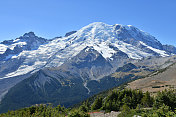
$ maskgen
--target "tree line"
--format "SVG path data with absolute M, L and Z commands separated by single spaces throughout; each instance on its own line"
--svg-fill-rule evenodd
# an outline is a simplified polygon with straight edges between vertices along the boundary
M 64 116 L 73 117 L 87 117 L 91 116 L 87 113 L 101 111 L 107 113 L 107 112 L 116 111 L 121 111 L 121 113 L 118 117 L 132 117 L 135 115 L 139 115 L 143 117 L 172 117 L 176 116 L 176 94 L 174 90 L 165 90 L 161 92 L 158 92 L 156 96 L 154 97 L 148 92 L 143 93 L 142 91 L 136 90 L 127 89 L 119 90 L 115 89 L 117 90 L 114 90 L 109 94 L 106 97 L 100 96 L 95 97 L 94 101 L 85 100 L 79 107 L 71 108 L 66 108 L 59 105 L 56 107 L 51 106 L 53 105 L 43 105 L 43 104 L 22 109 L 14 111 L 9 111 L 6 113 L 0 114 L 0 117 L 66 117 Z

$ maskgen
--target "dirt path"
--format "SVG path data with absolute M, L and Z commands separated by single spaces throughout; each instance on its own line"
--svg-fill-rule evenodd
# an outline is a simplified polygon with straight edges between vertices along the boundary
M 90 117 L 117 117 L 117 115 L 118 115 L 122 112 L 118 112 L 112 111 L 110 113 L 96 112 L 90 113 Z

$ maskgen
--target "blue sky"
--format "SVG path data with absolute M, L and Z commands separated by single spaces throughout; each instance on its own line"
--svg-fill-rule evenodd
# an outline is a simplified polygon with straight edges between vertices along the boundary
M 38 35 L 47 38 L 52 38 L 58 36 L 63 36 L 67 32 L 80 29 L 80 28 L 89 24 L 93 22 L 103 22 L 109 24 L 114 24 L 133 25 L 144 31 L 148 32 L 154 36 L 160 41 L 165 44 L 171 44 L 176 46 L 176 6 L 176 0 L 0 0 L 0 41 L 10 39 L 14 39 L 22 35 L 26 32 L 33 31 Z

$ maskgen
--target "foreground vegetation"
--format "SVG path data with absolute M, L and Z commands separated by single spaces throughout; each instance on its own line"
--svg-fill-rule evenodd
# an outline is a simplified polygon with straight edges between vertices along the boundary
M 121 113 L 118 117 L 133 117 L 134 115 L 138 115 L 144 117 L 172 117 L 176 116 L 176 94 L 174 90 L 166 90 L 158 93 L 156 97 L 152 97 L 149 92 L 144 93 L 140 91 L 134 90 L 125 89 L 123 90 L 114 90 L 106 96 L 104 98 L 101 94 L 96 97 L 95 96 L 93 101 L 87 100 L 80 105 L 80 106 L 72 108 L 72 109 L 61 107 L 59 104 L 57 107 L 53 107 L 50 105 L 38 105 L 14 111 L 9 111 L 6 113 L 0 114 L 0 117 L 66 117 L 64 116 L 73 117 L 87 117 L 91 116 L 87 113 L 94 112 L 95 112 L 99 111 L 107 113 L 113 111 L 121 111 Z

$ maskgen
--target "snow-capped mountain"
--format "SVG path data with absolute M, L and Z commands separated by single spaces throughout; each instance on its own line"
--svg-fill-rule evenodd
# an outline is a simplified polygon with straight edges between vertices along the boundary
M 0 78 L 2 78 L 7 74 L 15 71 L 23 64 L 23 60 L 26 58 L 20 57 L 19 57 L 21 53 L 25 52 L 26 51 L 33 51 L 38 49 L 40 45 L 47 44 L 49 42 L 48 40 L 40 37 L 38 37 L 32 32 L 28 32 L 30 33 L 25 33 L 24 35 L 19 37 L 14 40 L 6 40 L 0 43 L 0 74 L 1 72 Z M 30 65 L 30 63 L 27 64 Z
M 34 50 L 38 49 L 39 46 L 43 44 L 47 44 L 45 43 L 49 42 L 45 39 L 40 37 L 38 37 L 33 33 L 35 32 L 28 32 L 30 33 L 25 33 L 24 35 L 20 37 L 15 39 L 16 40 L 6 40 L 0 43 L 0 58 L 1 62 L 3 60 L 7 60 L 12 58 L 10 57 L 14 58 L 20 54 L 20 52 L 25 51 Z
M 48 40 L 37 36 L 32 32 L 27 33 L 20 37 L 14 40 L 4 41 L 0 43 L 0 99 L 5 96 L 4 100 L 1 102 L 5 105 L 1 108 L 5 107 L 6 100 L 12 96 L 19 98 L 23 98 L 26 100 L 32 100 L 27 98 L 36 98 L 35 102 L 30 102 L 28 106 L 40 102 L 55 102 L 59 103 L 57 99 L 61 96 L 59 101 L 69 105 L 62 95 L 66 95 L 68 97 L 74 97 L 73 102 L 79 102 L 81 94 L 84 96 L 80 99 L 84 99 L 98 92 L 119 85 L 132 77 L 137 78 L 140 76 L 134 77 L 134 74 L 124 75 L 120 73 L 118 79 L 108 75 L 118 71 L 119 66 L 122 69 L 129 69 L 122 66 L 129 63 L 134 63 L 139 67 L 134 67 L 137 69 L 142 69 L 146 73 L 150 73 L 154 69 L 167 67 L 172 60 L 172 62 L 176 59 L 170 60 L 170 56 L 176 54 L 176 49 L 174 46 L 166 45 L 162 45 L 156 38 L 145 32 L 140 30 L 133 26 L 129 25 L 124 26 L 119 24 L 110 25 L 100 22 L 95 22 L 84 27 L 77 31 L 68 32 L 64 37 L 60 37 Z M 32 96 L 22 97 L 25 95 L 31 95 Z M 21 95 L 16 96 L 16 92 Z M 78 95 L 77 89 L 80 91 Z
M 113 25 L 108 25 L 104 23 L 98 22 L 90 24 L 77 31 L 73 31 L 62 38 L 57 38 L 49 42 L 45 39 L 36 37 L 32 32 L 26 34 L 18 39 L 11 41 L 6 41 L 2 42 L 1 47 L 1 56 L 9 51 L 7 50 L 12 50 L 17 48 L 17 50 L 20 49 L 20 51 L 14 51 L 9 54 L 1 60 L 6 60 L 10 58 L 11 59 L 7 61 L 16 61 L 21 60 L 21 65 L 10 72 L 0 77 L 2 78 L 7 78 L 25 74 L 34 71 L 34 72 L 42 68 L 47 67 L 57 67 L 63 64 L 66 60 L 71 58 L 75 56 L 82 50 L 88 46 L 92 47 L 100 53 L 104 58 L 113 61 L 113 55 L 117 54 L 117 50 L 127 54 L 129 58 L 134 59 L 142 59 L 143 57 L 154 56 L 160 56 L 164 57 L 168 56 L 172 54 L 171 52 L 176 53 L 175 51 L 168 51 L 168 48 L 164 48 L 162 44 L 154 37 L 149 34 L 142 31 L 130 25 L 124 26 L 119 24 Z M 6 62 L 1 63 L 1 67 Z

